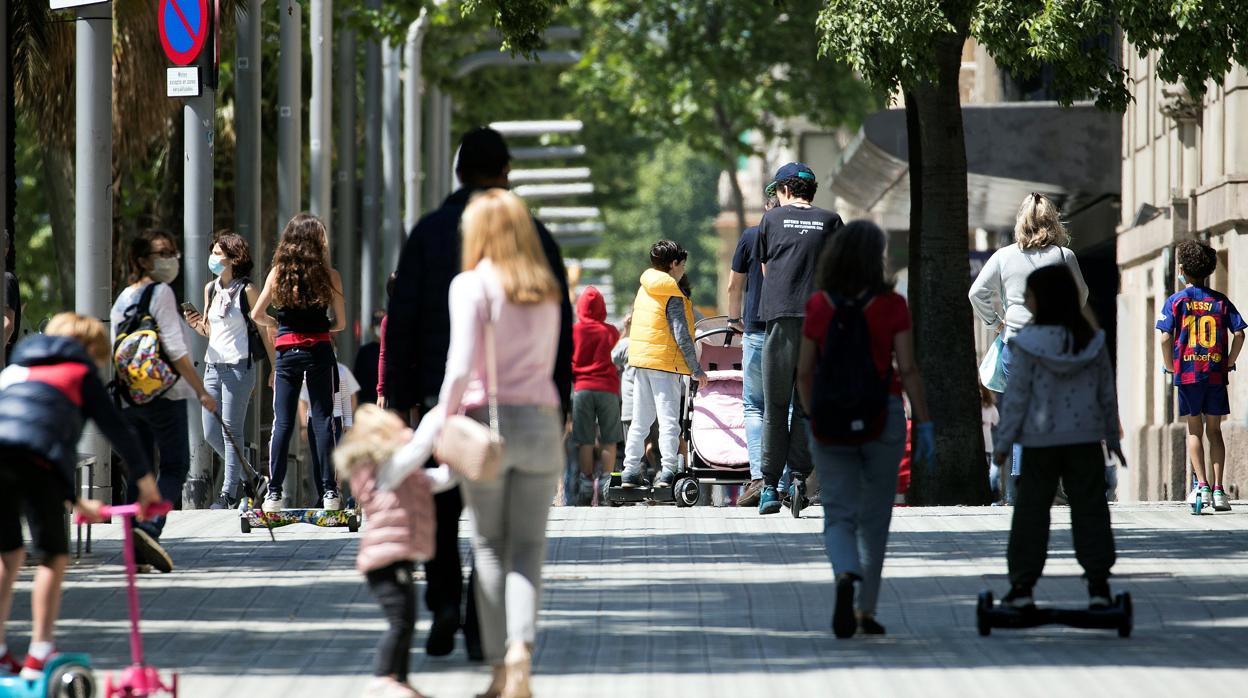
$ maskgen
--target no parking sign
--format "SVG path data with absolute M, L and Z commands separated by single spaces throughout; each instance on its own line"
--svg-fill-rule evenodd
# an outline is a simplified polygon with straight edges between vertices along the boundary
M 212 18 L 209 13 L 208 0 L 160 0 L 158 19 L 159 34 L 165 53 L 174 64 L 181 66 L 190 65 L 200 56 L 211 35 Z

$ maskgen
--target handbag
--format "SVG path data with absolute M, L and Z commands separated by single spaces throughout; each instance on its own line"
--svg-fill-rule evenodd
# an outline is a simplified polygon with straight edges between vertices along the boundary
M 443 424 L 434 449 L 434 457 L 438 462 L 447 464 L 457 473 L 471 481 L 487 481 L 497 478 L 502 460 L 503 441 L 499 429 L 497 389 L 497 370 L 493 319 L 489 319 L 485 325 L 486 382 L 489 422 L 488 426 L 462 414 L 448 415 Z
M 989 390 L 996 393 L 1004 393 L 1006 388 L 1006 381 L 1004 372 L 1003 359 L 1004 340 L 999 334 L 987 351 L 979 366 L 979 377 L 982 384 Z

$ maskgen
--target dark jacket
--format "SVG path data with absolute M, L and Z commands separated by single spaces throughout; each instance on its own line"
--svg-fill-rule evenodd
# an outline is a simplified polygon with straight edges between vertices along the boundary
M 400 256 L 393 293 L 388 306 L 388 317 L 384 340 L 386 348 L 384 372 L 387 406 L 397 410 L 432 406 L 436 402 L 443 380 L 450 339 L 450 325 L 448 295 L 451 282 L 461 269 L 460 220 L 474 190 L 465 187 L 451 194 L 438 209 L 421 218 L 411 232 Z M 560 250 L 552 235 L 539 221 L 535 221 L 538 234 L 552 271 L 561 286 L 561 333 L 553 376 L 565 415 L 569 413 L 572 387 L 572 309 L 569 297 L 566 270 Z
M 150 471 L 148 455 L 141 445 L 135 432 L 124 419 L 99 378 L 95 366 L 80 343 L 66 337 L 31 335 L 17 344 L 9 367 L 0 374 L 0 450 L 25 451 L 55 466 L 60 474 L 66 501 L 78 501 L 74 486 L 77 457 L 76 448 L 87 419 L 93 420 L 129 465 L 131 479 L 138 479 Z M 8 467 L 10 459 L 0 459 L 0 467 Z

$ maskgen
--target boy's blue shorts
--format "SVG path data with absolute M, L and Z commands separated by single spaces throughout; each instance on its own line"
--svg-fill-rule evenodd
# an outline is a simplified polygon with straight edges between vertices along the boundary
M 1204 382 L 1189 384 L 1183 384 L 1176 386 L 1178 394 L 1179 416 L 1195 416 L 1199 415 L 1220 416 L 1225 416 L 1230 414 L 1228 386 L 1224 384 L 1217 385 Z

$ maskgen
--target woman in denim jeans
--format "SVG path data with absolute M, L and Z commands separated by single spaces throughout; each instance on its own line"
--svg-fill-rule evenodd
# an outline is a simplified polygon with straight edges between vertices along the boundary
M 137 306 L 147 288 L 152 287 L 149 309 L 157 324 L 161 349 L 180 378 L 163 395 L 145 404 L 126 406 L 122 413 L 138 433 L 140 442 L 150 446 L 149 460 L 159 464 L 157 484 L 162 498 L 179 506 L 189 469 L 188 399 L 197 399 L 205 410 L 216 411 L 216 399 L 207 392 L 191 361 L 188 338 L 171 283 L 179 276 L 180 254 L 172 237 L 163 230 L 147 230 L 130 242 L 128 258 L 130 284 L 120 292 L 110 312 L 113 337 L 130 309 Z M 148 564 L 163 572 L 171 572 L 173 561 L 157 541 L 163 531 L 165 516 L 135 523 L 134 540 L 139 563 Z M 136 483 L 130 481 L 126 497 L 128 502 L 135 501 L 138 495 Z
M 563 469 L 563 422 L 558 391 L 553 378 L 560 333 L 560 286 L 549 266 L 527 206 L 514 193 L 492 188 L 475 196 L 463 214 L 462 273 L 455 277 L 449 290 L 451 333 L 446 370 L 437 405 L 421 422 L 415 438 L 428 443 L 448 415 L 464 412 L 478 421 L 489 422 L 487 379 L 491 345 L 496 369 L 498 427 L 504 442 L 501 472 L 494 482 L 463 482 L 464 496 L 474 522 L 473 544 L 477 583 L 475 587 L 483 653 L 494 669 L 490 687 L 480 696 L 510 698 L 529 696 L 529 675 L 541 589 L 542 566 L 545 556 L 547 516 Z
M 343 508 L 330 458 L 335 444 L 332 425 L 337 361 L 330 336 L 345 329 L 345 306 L 340 275 L 330 264 L 327 233 L 323 223 L 312 214 L 300 213 L 287 223 L 274 255 L 272 267 L 251 314 L 252 320 L 263 327 L 276 328 L 275 350 L 274 421 L 270 453 L 270 484 L 262 509 L 269 513 L 283 508 L 283 491 L 291 436 L 296 432 L 299 394 L 306 378 L 308 389 L 313 437 L 311 447 L 316 450 L 320 472 L 314 474 L 323 509 L 338 510 Z M 267 313 L 270 303 L 276 307 L 276 319 Z
M 209 339 L 205 357 L 204 386 L 220 405 L 222 424 L 214 414 L 205 412 L 203 416 L 203 432 L 208 443 L 224 462 L 222 490 L 210 508 L 216 510 L 233 508 L 237 503 L 239 485 L 244 473 L 234 448 L 228 447 L 224 433 L 226 429 L 236 440 L 241 438 L 254 385 L 253 351 L 260 349 L 252 346 L 251 333 L 252 321 L 244 311 L 244 295 L 247 307 L 255 307 L 260 291 L 249 279 L 253 266 L 247 241 L 235 233 L 223 232 L 217 236 L 208 261 L 209 270 L 218 277 L 204 287 L 204 305 L 206 316 L 192 310 L 185 311 L 186 321 L 195 331 Z M 259 332 L 259 340 L 269 358 L 270 366 L 275 366 L 274 351 L 268 331 Z
M 934 456 L 934 441 L 921 379 L 914 357 L 910 316 L 905 299 L 894 292 L 885 272 L 886 237 L 882 231 L 869 221 L 855 221 L 833 234 L 822 252 L 817 275 L 818 289 L 808 300 L 799 357 L 797 386 L 802 403 L 813 411 L 814 379 L 824 341 L 839 304 L 855 303 L 865 319 L 870 359 L 890 393 L 880 433 L 873 439 L 860 445 L 828 444 L 816 437 L 818 415 L 813 412 L 810 439 L 812 457 L 822 488 L 825 548 L 836 577 L 836 599 L 832 626 L 837 638 L 849 638 L 856 632 L 884 635 L 885 629 L 874 619 L 901 458 L 906 450 L 906 419 L 902 399 L 903 388 L 909 399 L 915 426 L 915 460 L 931 463 Z

